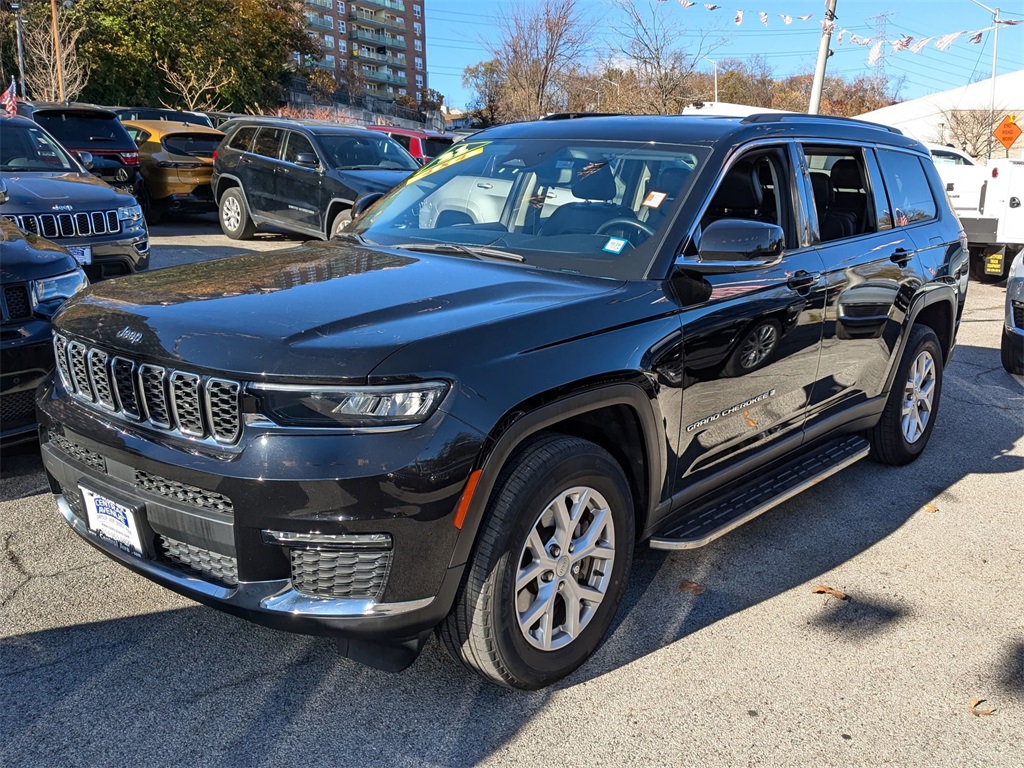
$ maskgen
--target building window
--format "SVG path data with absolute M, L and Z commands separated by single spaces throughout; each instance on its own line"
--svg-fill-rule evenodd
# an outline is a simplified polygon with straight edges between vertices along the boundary
M 418 73 L 415 77 L 416 85 L 421 88 L 423 87 L 424 83 L 423 75 L 419 74 Z
M 420 5 L 413 5 L 413 10 L 414 16 L 419 17 L 421 17 L 422 13 Z
M 422 24 L 418 22 L 414 22 L 414 31 L 415 35 L 422 35 Z
M 344 0 L 338 0 L 337 5 L 338 14 L 339 13 L 344 14 L 345 12 L 345 2 L 342 1 Z
M 423 59 L 420 57 L 416 57 L 415 60 L 415 68 L 419 70 L 423 70 Z
M 422 41 L 419 39 L 415 39 L 414 42 L 414 47 L 416 51 L 422 51 Z
M 346 22 L 343 20 L 338 20 L 338 31 L 343 34 L 347 32 Z
M 407 95 L 407 89 L 405 88 L 399 88 L 399 95 Z
M 325 48 L 330 49 L 334 49 L 335 45 L 335 39 L 333 35 L 325 35 L 323 42 Z

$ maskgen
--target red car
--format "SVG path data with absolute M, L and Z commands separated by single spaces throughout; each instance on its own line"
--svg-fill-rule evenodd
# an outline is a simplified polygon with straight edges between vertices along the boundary
M 367 125 L 367 129 L 386 133 L 399 143 L 416 159 L 423 164 L 429 162 L 449 148 L 454 142 L 454 138 L 450 135 L 436 132 L 381 125 Z

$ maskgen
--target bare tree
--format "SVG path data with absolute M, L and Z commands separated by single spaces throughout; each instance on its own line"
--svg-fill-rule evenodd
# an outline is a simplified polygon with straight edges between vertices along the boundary
M 976 158 L 987 155 L 991 135 L 1007 110 L 1001 105 L 994 109 L 942 110 L 942 123 L 933 139 L 939 144 L 952 144 Z
M 181 58 L 173 66 L 169 60 L 159 62 L 158 67 L 164 74 L 168 87 L 181 97 L 181 101 L 188 110 L 195 111 L 201 108 L 206 111 L 217 111 L 222 103 L 217 92 L 231 81 L 231 72 L 225 68 L 224 61 L 220 57 L 212 61 L 189 56 Z M 164 101 L 165 106 L 172 106 Z
M 686 52 L 679 44 L 685 31 L 679 14 L 668 3 L 644 2 L 640 0 L 615 0 L 624 18 L 623 38 L 618 49 L 635 75 L 639 88 L 631 92 L 634 102 L 632 111 L 677 114 L 692 100 L 688 80 L 701 59 L 721 44 L 721 40 L 709 41 L 710 31 L 701 31 L 695 49 Z
M 60 93 L 50 14 L 36 16 L 30 24 L 26 19 L 23 36 L 26 86 L 34 99 L 42 101 L 59 101 Z M 58 7 L 57 20 L 60 60 L 62 66 L 64 99 L 73 100 L 84 90 L 90 73 L 88 63 L 77 55 L 77 43 L 85 28 L 85 21 L 74 22 L 62 7 Z
M 502 118 L 508 120 L 531 119 L 564 106 L 567 100 L 561 77 L 585 52 L 592 28 L 583 18 L 575 0 L 550 0 L 542 7 L 533 9 L 518 4 L 498 20 L 500 35 L 498 41 L 487 47 L 504 79 L 502 98 Z

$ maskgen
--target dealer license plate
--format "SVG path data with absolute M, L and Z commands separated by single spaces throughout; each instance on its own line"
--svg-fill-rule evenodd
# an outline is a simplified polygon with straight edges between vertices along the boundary
M 92 255 L 91 246 L 87 245 L 82 246 L 65 246 L 67 249 L 80 265 L 88 265 L 92 263 Z
M 142 556 L 142 547 L 137 524 L 133 510 L 123 505 L 99 495 L 84 487 L 80 486 L 86 506 L 89 527 L 92 532 L 107 540 L 116 544 L 125 551 L 138 556 Z

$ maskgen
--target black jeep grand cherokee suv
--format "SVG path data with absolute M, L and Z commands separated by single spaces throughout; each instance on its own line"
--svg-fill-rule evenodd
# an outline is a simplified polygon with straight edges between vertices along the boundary
M 757 115 L 747 118 L 599 117 L 503 126 L 458 144 L 398 186 L 343 234 L 328 242 L 167 270 L 95 286 L 65 305 L 55 324 L 59 375 L 39 395 L 44 460 L 60 511 L 82 538 L 132 569 L 197 600 L 280 629 L 337 636 L 344 653 L 376 666 L 398 668 L 412 661 L 433 628 L 454 656 L 496 684 L 542 687 L 570 673 L 592 653 L 613 620 L 638 542 L 665 549 L 698 547 L 863 456 L 898 466 L 918 457 L 930 437 L 967 287 L 966 245 L 925 147 L 897 132 L 860 122 L 792 115 Z

